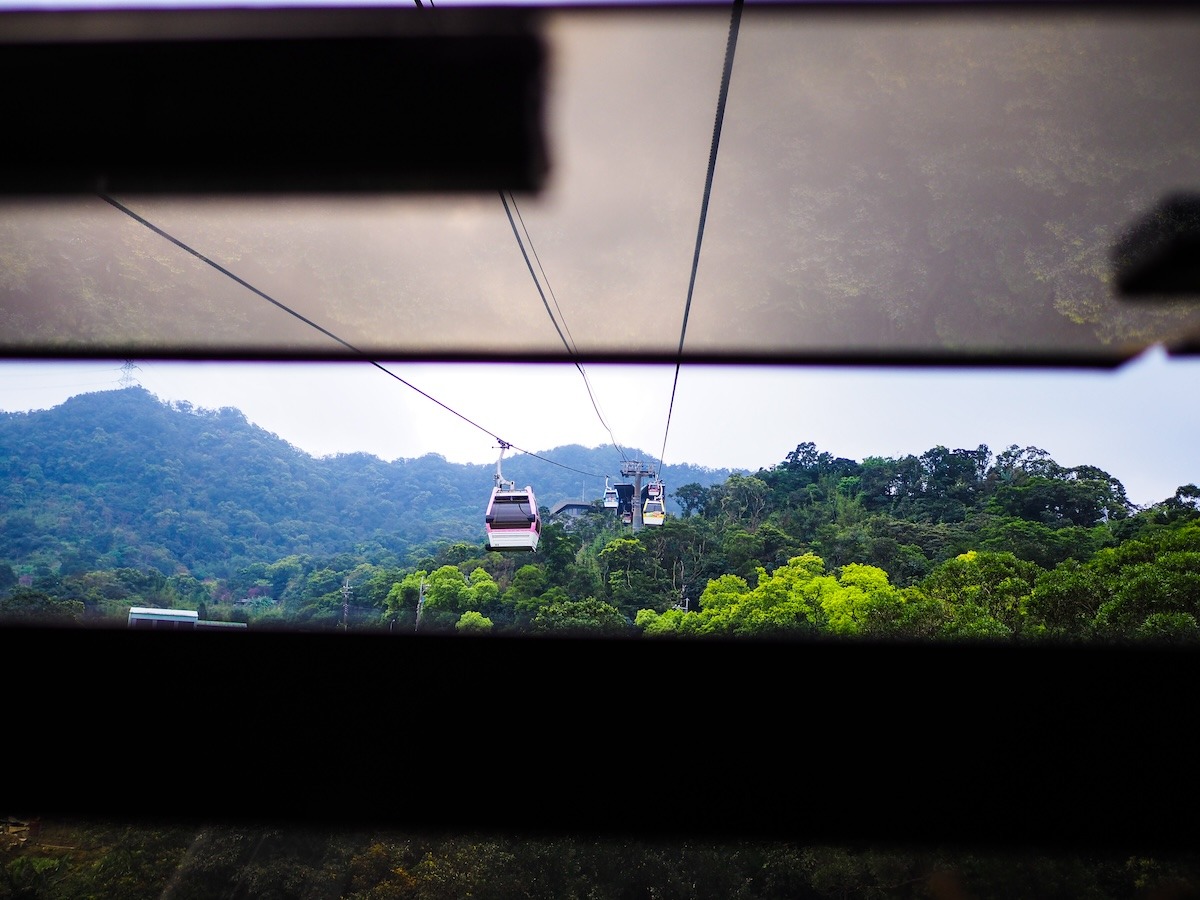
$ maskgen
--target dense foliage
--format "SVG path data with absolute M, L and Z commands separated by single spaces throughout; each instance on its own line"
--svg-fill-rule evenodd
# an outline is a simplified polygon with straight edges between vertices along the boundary
M 1063 467 L 1038 447 L 950 449 L 939 445 L 916 457 L 844 459 L 802 442 L 777 465 L 754 474 L 676 467 L 667 478 L 694 477 L 668 490 L 672 514 L 663 526 L 631 530 L 597 501 L 551 520 L 547 499 L 573 495 L 579 470 L 604 470 L 603 451 L 567 446 L 547 460 L 522 456 L 505 463 L 505 476 L 536 485 L 547 522 L 536 554 L 488 552 L 479 523 L 492 467 L 455 465 L 435 456 L 389 463 L 365 454 L 315 459 L 249 423 L 236 409 L 210 411 L 162 403 L 139 387 L 78 396 L 53 410 L 0 417 L 0 622 L 123 626 L 130 605 L 197 609 L 203 618 L 281 629 L 390 629 L 410 632 L 672 637 L 854 637 L 919 639 L 1192 640 L 1200 634 L 1200 489 L 1190 484 L 1146 510 L 1132 506 L 1119 479 L 1093 466 Z
M 952 848 L 855 849 L 768 842 L 641 841 L 563 836 L 553 839 L 516 835 L 428 836 L 380 831 L 126 825 L 108 822 L 50 821 L 35 823 L 34 836 L 23 845 L 0 846 L 0 900 L 70 900 L 87 897 L 262 898 L 346 898 L 352 900 L 446 900 L 524 897 L 551 900 L 622 900 L 635 897 L 817 900 L 852 897 L 948 900 L 965 897 L 1160 898 L 1191 898 L 1200 879 L 1198 861 L 1190 856 L 1160 858 L 1112 854 L 1096 856 L 988 853 Z

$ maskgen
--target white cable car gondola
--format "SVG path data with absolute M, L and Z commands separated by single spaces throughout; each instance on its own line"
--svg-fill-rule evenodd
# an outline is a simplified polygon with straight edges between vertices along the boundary
M 618 493 L 616 488 L 610 486 L 606 477 L 606 485 L 604 493 L 603 504 L 606 509 L 617 509 L 620 505 Z
M 659 526 L 663 525 L 665 517 L 665 510 L 663 500 L 652 500 L 648 499 L 644 505 L 642 518 L 645 525 L 650 526 Z
M 510 445 L 501 441 L 501 452 L 495 475 L 496 485 L 492 491 L 485 515 L 485 525 L 489 549 L 505 551 L 536 551 L 540 537 L 541 521 L 535 496 L 530 485 L 516 490 L 514 483 L 503 478 L 500 467 L 503 453 Z
M 540 519 L 534 494 L 530 486 L 517 490 L 510 482 L 493 489 L 485 517 L 485 526 L 490 550 L 513 550 L 536 551 L 540 535 Z
M 643 524 L 647 526 L 661 526 L 665 519 L 665 503 L 663 497 L 663 486 L 659 481 L 647 486 L 646 499 L 643 506 L 642 515 Z

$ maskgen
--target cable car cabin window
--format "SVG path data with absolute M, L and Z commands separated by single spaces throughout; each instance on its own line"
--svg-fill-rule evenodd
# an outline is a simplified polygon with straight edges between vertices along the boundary
M 514 529 L 528 528 L 536 523 L 536 514 L 530 510 L 529 498 L 524 495 L 517 496 L 498 496 L 494 499 L 492 510 L 486 519 L 493 528 Z
M 541 523 L 537 508 L 537 502 L 530 488 L 523 491 L 507 491 L 496 488 L 493 493 L 485 518 L 489 548 L 503 550 L 537 550 Z

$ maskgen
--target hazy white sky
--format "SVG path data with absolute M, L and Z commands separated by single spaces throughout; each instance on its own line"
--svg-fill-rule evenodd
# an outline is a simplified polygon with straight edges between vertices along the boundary
M 539 454 L 564 445 L 620 446 L 666 462 L 752 470 L 777 464 L 801 442 L 813 441 L 821 451 L 857 460 L 870 456 L 898 457 L 943 445 L 953 449 L 987 445 L 995 453 L 1010 445 L 1041 447 L 1063 466 L 1096 465 L 1122 481 L 1133 502 L 1144 505 L 1167 499 L 1181 484 L 1200 483 L 1200 360 L 1172 360 L 1157 349 L 1115 371 L 785 368 L 749 369 L 683 367 L 668 424 L 674 368 L 584 367 L 609 435 L 589 398 L 583 376 L 571 366 L 383 364 L 402 381 L 369 364 L 195 363 L 135 361 L 135 382 L 165 401 L 186 401 L 203 408 L 236 407 L 252 422 L 315 456 L 362 451 L 390 460 L 437 453 L 454 462 L 490 463 L 498 457 L 495 435 L 521 449 Z M 0 411 L 47 409 L 76 394 L 120 388 L 121 362 L 7 362 L 0 362 Z M 620 457 L 614 448 L 614 475 Z

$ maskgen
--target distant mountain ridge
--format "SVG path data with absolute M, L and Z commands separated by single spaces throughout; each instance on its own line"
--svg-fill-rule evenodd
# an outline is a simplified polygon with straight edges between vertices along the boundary
M 482 516 L 494 479 L 495 465 L 450 463 L 437 454 L 388 462 L 364 452 L 316 458 L 247 420 L 243 413 L 230 407 L 213 410 L 163 401 L 139 386 L 77 395 L 52 409 L 0 415 L 0 561 L 61 565 L 66 572 L 126 566 L 217 577 L 252 562 L 270 562 L 292 554 L 360 553 L 400 561 L 440 541 L 482 543 Z M 613 449 L 569 445 L 532 454 L 514 454 L 503 459 L 504 476 L 522 485 L 533 484 L 540 506 L 550 507 L 563 500 L 601 499 L 604 473 L 620 472 Z M 667 466 L 661 475 L 669 488 L 690 482 L 706 486 L 723 482 L 733 470 L 684 465 Z M 595 497 L 586 497 L 590 481 Z

